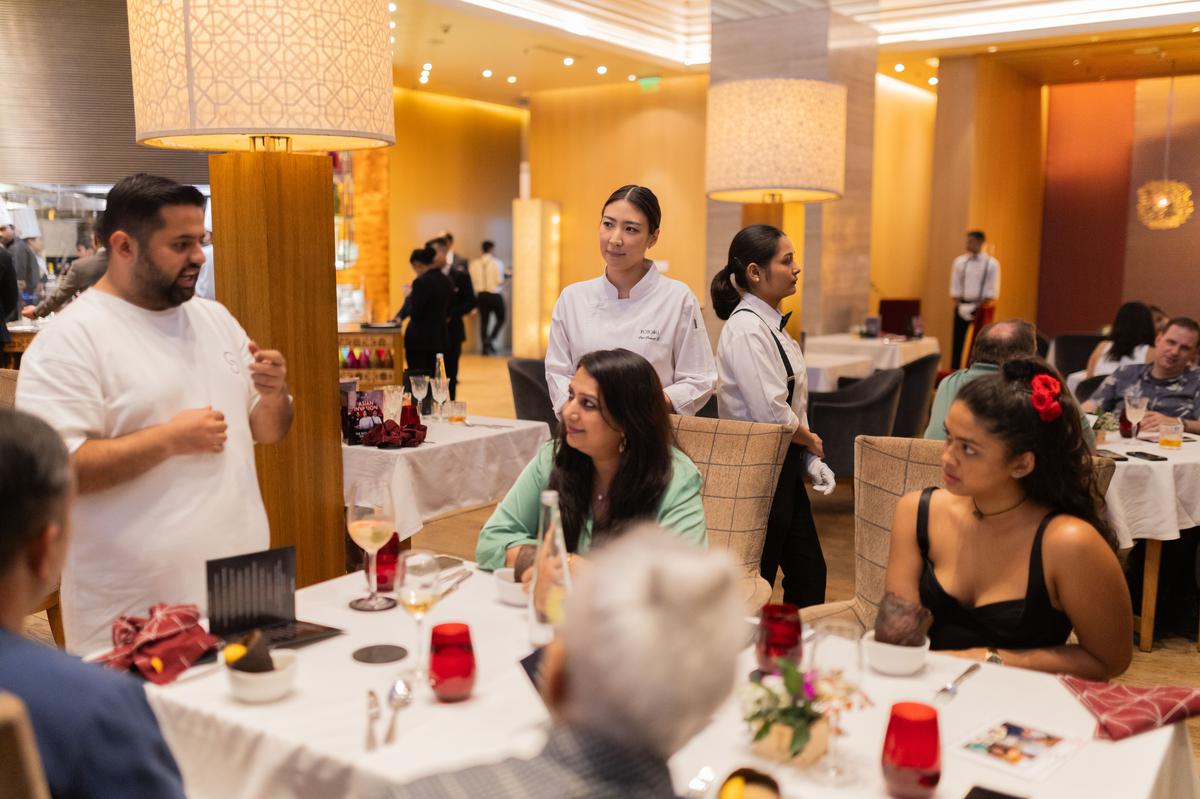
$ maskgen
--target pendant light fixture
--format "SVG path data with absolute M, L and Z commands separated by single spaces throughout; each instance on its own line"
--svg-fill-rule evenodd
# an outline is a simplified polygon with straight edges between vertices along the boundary
M 1190 186 L 1184 182 L 1171 179 L 1169 169 L 1173 119 L 1175 76 L 1171 75 L 1168 94 L 1164 152 L 1163 179 L 1144 182 L 1137 190 L 1137 213 L 1139 221 L 1151 230 L 1165 230 L 1178 228 L 1189 220 L 1195 210 Z

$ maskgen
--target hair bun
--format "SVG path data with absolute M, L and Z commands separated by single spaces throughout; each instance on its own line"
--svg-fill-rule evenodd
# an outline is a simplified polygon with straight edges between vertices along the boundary
M 1006 378 L 1013 380 L 1029 380 L 1037 373 L 1034 363 L 1030 360 L 1022 358 L 1006 361 L 1003 367 L 1003 373 Z

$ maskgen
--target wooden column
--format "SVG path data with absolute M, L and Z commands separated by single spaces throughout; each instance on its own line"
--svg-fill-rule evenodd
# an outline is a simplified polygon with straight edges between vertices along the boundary
M 261 347 L 281 350 L 288 360 L 288 386 L 294 398 L 295 417 L 289 435 L 278 445 L 256 447 L 258 478 L 270 525 L 272 546 L 296 546 L 298 587 L 342 574 L 344 530 L 335 294 L 332 165 L 327 156 L 236 152 L 209 157 L 213 203 L 216 295 Z

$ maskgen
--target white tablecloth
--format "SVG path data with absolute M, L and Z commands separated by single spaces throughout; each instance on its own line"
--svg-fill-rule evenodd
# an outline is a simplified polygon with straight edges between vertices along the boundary
M 825 392 L 836 391 L 839 377 L 863 378 L 872 374 L 874 367 L 872 359 L 863 356 L 816 353 L 809 351 L 804 355 L 809 391 Z
M 378 613 L 355 613 L 345 603 L 363 592 L 361 575 L 349 575 L 297 592 L 298 617 L 346 628 L 348 634 L 299 650 L 297 691 L 282 701 L 261 707 L 234 702 L 220 666 L 201 667 L 172 686 L 147 688 L 148 698 L 181 767 L 190 798 L 360 796 L 431 773 L 538 752 L 545 739 L 547 713 L 517 661 L 529 651 L 525 610 L 499 604 L 489 575 L 480 572 L 429 613 L 426 625 L 458 620 L 470 623 L 478 665 L 475 694 L 465 703 L 438 705 L 426 690 L 399 716 L 397 742 L 372 753 L 365 752 L 366 689 L 384 692 L 402 664 L 368 665 L 353 661 L 350 653 L 365 644 L 395 642 L 414 649 L 415 624 L 399 609 Z M 1178 724 L 1117 743 L 1091 740 L 1095 721 L 1051 675 L 987 664 L 963 685 L 957 700 L 942 706 L 943 776 L 937 797 L 959 799 L 975 784 L 1035 799 L 1095 799 L 1101 797 L 1172 799 L 1194 796 L 1194 766 L 1185 726 Z M 753 766 L 776 775 L 789 797 L 883 797 L 879 758 L 889 704 L 897 699 L 931 700 L 934 690 L 965 668 L 965 661 L 932 654 L 924 672 L 907 679 L 868 674 L 862 685 L 876 705 L 844 717 L 848 733 L 839 745 L 863 776 L 858 784 L 838 789 L 819 787 L 803 771 L 760 760 L 750 753 L 747 734 L 732 698 L 715 716 L 713 723 L 674 757 L 670 765 L 678 792 L 703 765 L 723 776 L 737 766 Z M 960 740 L 986 723 L 1007 719 L 1086 740 L 1081 749 L 1042 782 L 1028 782 L 967 760 L 952 752 Z M 745 652 L 744 668 L 752 668 L 753 654 Z M 381 736 L 388 719 L 386 711 L 378 727 Z
M 871 361 L 875 369 L 895 369 L 929 354 L 939 353 L 939 342 L 935 337 L 929 336 L 913 340 L 894 340 L 883 338 L 866 338 L 850 334 L 833 334 L 807 337 L 805 348 L 805 355 L 847 355 L 866 358 Z
M 1153 462 L 1130 457 L 1128 461 L 1117 462 L 1115 473 L 1105 496 L 1108 520 L 1113 527 L 1122 548 L 1131 547 L 1135 539 L 1174 540 L 1179 538 L 1179 531 L 1200 525 L 1200 440 L 1184 443 L 1180 450 L 1161 449 L 1156 442 L 1124 439 L 1110 437 L 1097 447 L 1124 454 L 1132 450 L 1147 452 L 1167 457 L 1167 462 Z
M 420 447 L 388 450 L 371 447 L 342 445 L 345 502 L 350 503 L 352 486 L 356 481 L 369 480 L 390 483 L 396 515 L 396 530 L 403 541 L 421 529 L 424 521 L 452 512 L 493 502 L 503 497 L 541 445 L 551 437 L 546 423 L 470 416 L 471 423 L 505 426 L 501 427 L 471 427 L 428 420 L 428 438 Z

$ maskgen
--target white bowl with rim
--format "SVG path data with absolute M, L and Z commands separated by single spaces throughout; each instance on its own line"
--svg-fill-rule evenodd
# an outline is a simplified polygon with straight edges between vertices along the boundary
M 507 605 L 525 607 L 528 603 L 528 596 L 522 583 L 515 581 L 515 569 L 508 567 L 495 570 L 493 574 L 498 596 L 501 602 Z
M 298 669 L 296 651 L 288 649 L 281 649 L 270 652 L 274 668 L 271 672 L 246 672 L 226 666 L 226 670 L 233 697 L 239 701 L 254 704 L 272 702 L 285 697 L 293 690 Z
M 904 676 L 915 674 L 924 667 L 930 645 L 929 637 L 925 636 L 922 646 L 905 646 L 875 641 L 875 631 L 871 630 L 862 637 L 861 642 L 864 656 L 869 666 L 874 670 L 885 675 Z

